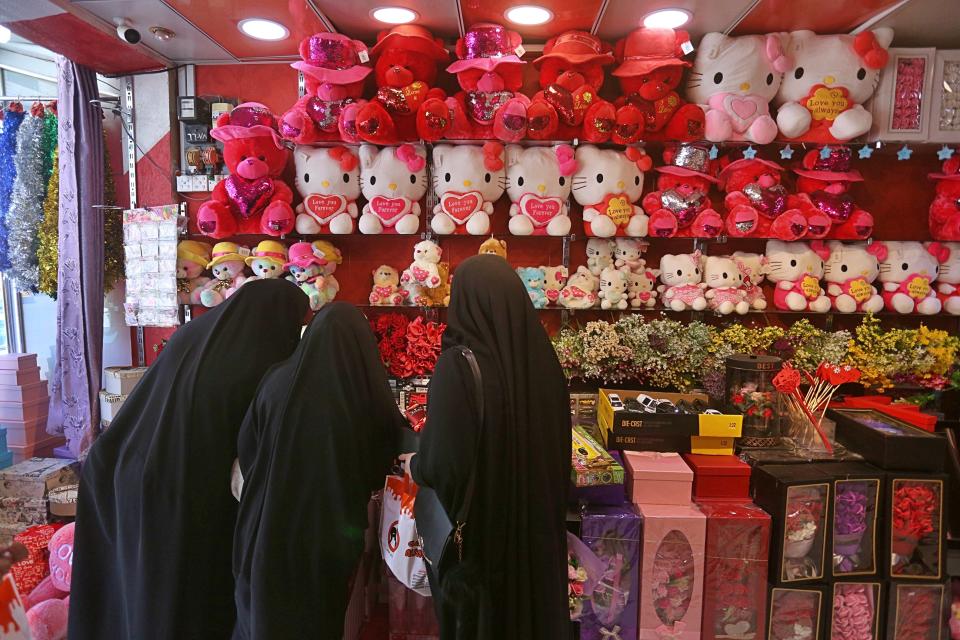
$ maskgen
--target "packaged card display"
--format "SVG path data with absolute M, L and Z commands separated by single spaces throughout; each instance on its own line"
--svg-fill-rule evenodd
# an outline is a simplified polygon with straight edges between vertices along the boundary
M 836 582 L 832 586 L 831 612 L 828 619 L 829 623 L 828 632 L 824 635 L 831 640 L 880 640 L 883 603 L 882 595 L 882 584 L 878 582 Z
M 878 411 L 870 409 L 832 409 L 826 414 L 836 422 L 836 438 L 839 443 L 863 456 L 865 460 L 885 470 L 942 471 L 946 455 L 946 444 L 944 438 L 917 428 Z
M 693 488 L 693 499 L 698 502 L 705 500 L 739 501 L 749 499 L 750 476 L 751 472 L 750 466 L 733 455 L 718 455 L 684 454 L 683 458 L 694 473 Z
M 614 637 L 623 640 L 637 640 L 641 525 L 640 517 L 632 505 L 585 507 L 581 517 L 581 539 L 603 563 L 602 574 L 591 594 L 583 603 L 583 609 L 580 619 L 580 640 L 609 640 Z
M 833 476 L 833 497 L 831 551 L 832 559 L 832 575 L 837 578 L 875 576 L 880 574 L 878 543 L 883 540 L 878 534 L 878 516 L 882 511 L 882 481 L 884 476 L 881 471 L 865 463 L 839 463 L 826 467 Z
M 829 609 L 827 587 L 823 586 L 808 585 L 792 587 L 771 587 L 769 595 L 767 640 L 822 640 L 825 623 L 825 618 Z
M 131 326 L 174 326 L 179 324 L 178 313 L 177 272 L 176 268 L 179 227 L 186 219 L 180 215 L 178 205 L 161 206 L 126 210 L 123 214 L 123 233 L 125 257 L 126 295 L 124 306 L 126 323 Z
M 894 579 L 911 580 L 939 580 L 944 576 L 945 548 L 945 509 L 948 504 L 946 476 L 935 474 L 889 474 L 886 495 L 886 510 L 884 517 L 887 524 L 887 539 L 890 551 L 887 576 Z
M 771 526 L 770 516 L 754 504 L 747 502 L 741 503 L 709 501 L 698 504 L 707 519 L 704 564 L 704 587 L 702 638 L 706 640 L 761 637 L 765 628 L 769 547 Z
M 886 640 L 947 640 L 948 636 L 945 623 L 949 609 L 948 601 L 950 594 L 949 583 L 916 583 L 912 584 L 894 583 L 889 588 L 886 631 Z
M 648 452 L 624 451 L 627 474 L 627 493 L 633 504 L 660 504 L 689 505 L 691 501 L 691 490 L 694 474 L 679 454 L 671 452 Z

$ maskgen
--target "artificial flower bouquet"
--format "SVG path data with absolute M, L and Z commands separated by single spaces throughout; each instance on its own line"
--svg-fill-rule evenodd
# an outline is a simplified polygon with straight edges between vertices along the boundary
M 896 583 L 890 588 L 886 638 L 890 640 L 946 640 L 947 635 L 944 629 L 944 621 L 947 616 L 949 591 L 949 583 L 934 583 L 912 584 Z
M 826 587 L 809 585 L 802 587 L 772 587 L 769 596 L 769 616 L 767 639 L 772 640 L 818 640 L 821 636 L 821 630 L 824 624 L 824 610 L 826 606 Z
M 835 477 L 833 488 L 832 572 L 833 577 L 862 576 L 874 576 L 879 574 L 876 527 L 880 505 L 882 472 L 865 463 L 847 462 L 835 464 L 834 469 Z
M 946 484 L 945 477 L 934 474 L 905 474 L 890 479 L 888 495 L 888 511 L 886 515 L 889 526 L 890 557 L 889 574 L 891 578 L 914 579 L 940 579 L 944 574 L 944 555 L 945 533 L 943 525 Z
M 830 618 L 830 632 L 825 636 L 833 640 L 880 640 L 881 600 L 881 582 L 839 582 L 833 584 L 832 607 Z
M 440 353 L 442 335 L 445 328 L 445 324 L 425 320 L 421 315 L 412 320 L 401 313 L 387 313 L 378 316 L 370 322 L 377 340 L 381 358 L 390 376 L 402 379 L 431 375 Z

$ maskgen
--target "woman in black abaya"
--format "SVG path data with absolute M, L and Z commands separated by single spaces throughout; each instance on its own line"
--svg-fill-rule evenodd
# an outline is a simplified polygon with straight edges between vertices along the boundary
M 441 619 L 442 640 L 562 640 L 569 637 L 565 519 L 571 460 L 569 397 L 560 364 L 520 279 L 502 258 L 486 255 L 467 259 L 456 269 L 442 352 L 429 389 L 428 414 L 418 453 L 409 461 L 415 482 L 433 488 L 448 514 L 459 513 L 478 447 L 476 488 L 464 531 L 464 562 L 431 584 Z M 479 410 L 473 376 L 459 346 L 473 350 L 482 373 L 484 422 L 480 438 Z
M 367 505 L 372 492 L 382 486 L 396 453 L 405 421 L 396 407 L 369 323 L 356 308 L 343 302 L 326 305 L 310 323 L 294 355 L 266 375 L 240 431 L 239 458 L 243 487 L 234 546 L 237 616 L 235 640 L 273 640 L 298 638 L 341 640 L 349 583 L 363 550 L 363 532 L 367 525 Z
M 235 622 L 231 552 L 237 506 L 229 487 L 232 463 L 237 454 L 237 432 L 260 380 L 270 366 L 288 357 L 296 346 L 309 301 L 297 287 L 280 279 L 249 282 L 222 304 L 178 329 L 126 402 L 111 426 L 93 445 L 83 466 L 76 524 L 69 630 L 70 640 L 216 640 L 229 638 Z

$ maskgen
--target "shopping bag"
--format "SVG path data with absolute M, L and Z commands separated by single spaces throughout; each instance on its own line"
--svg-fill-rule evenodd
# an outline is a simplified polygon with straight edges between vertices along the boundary
M 387 475 L 384 491 L 380 527 L 380 545 L 383 558 L 394 576 L 405 586 L 424 596 L 430 595 L 426 564 L 423 556 L 413 511 L 418 487 L 409 476 Z
M 24 605 L 12 576 L 8 574 L 0 578 L 0 640 L 30 640 L 31 636 Z

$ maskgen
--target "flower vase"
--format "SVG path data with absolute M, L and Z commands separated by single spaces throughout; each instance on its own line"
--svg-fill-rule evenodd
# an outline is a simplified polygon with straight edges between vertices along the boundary
M 892 544 L 891 549 L 894 554 L 908 558 L 912 556 L 919 543 L 919 538 L 916 536 L 904 531 L 894 530 L 892 537 Z
M 812 549 L 815 541 L 815 535 L 806 539 L 796 540 L 788 540 L 784 542 L 783 554 L 785 558 L 795 559 L 799 559 L 807 557 Z

